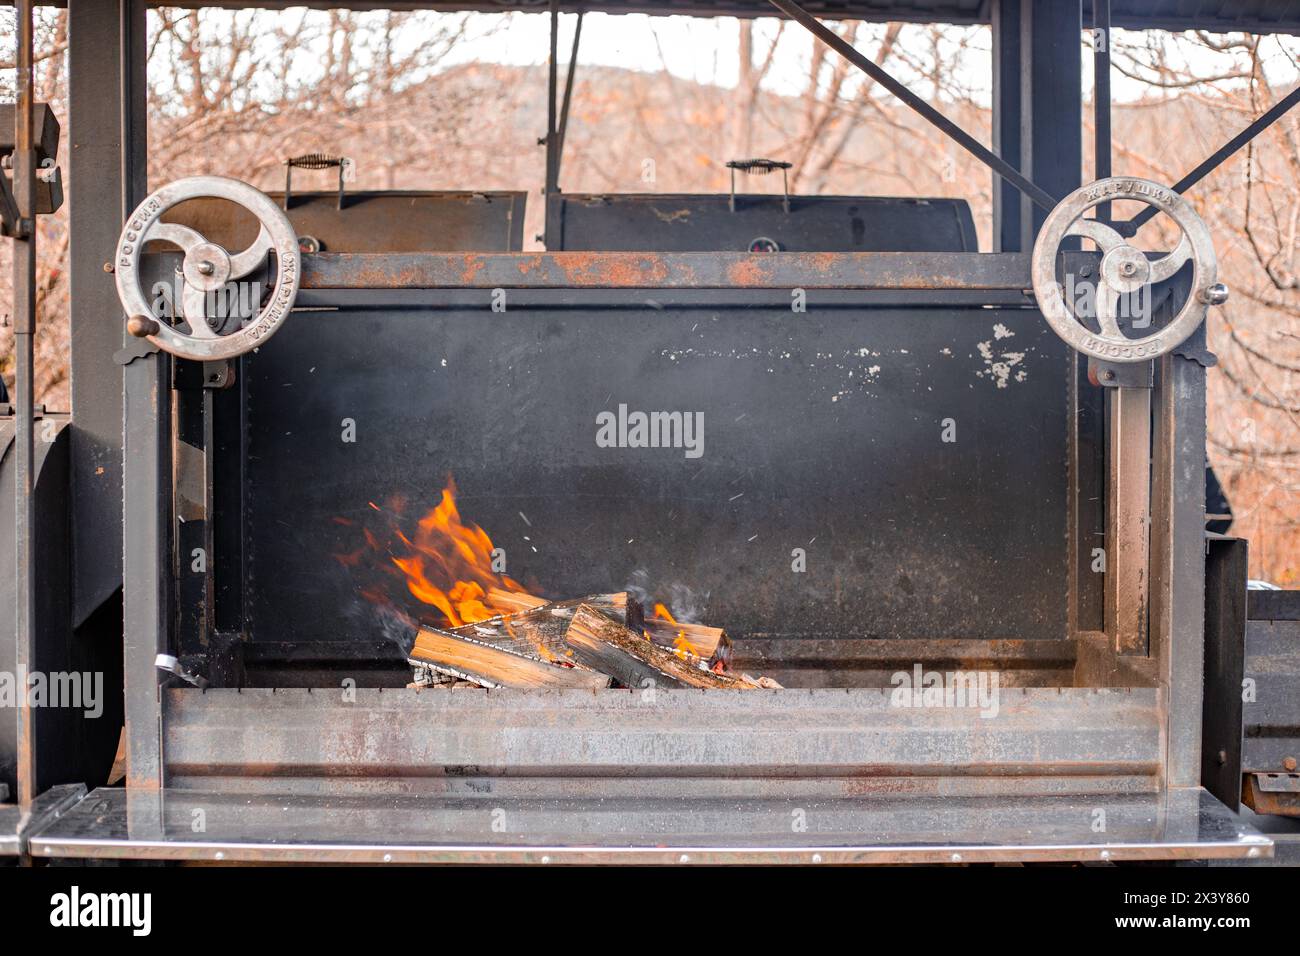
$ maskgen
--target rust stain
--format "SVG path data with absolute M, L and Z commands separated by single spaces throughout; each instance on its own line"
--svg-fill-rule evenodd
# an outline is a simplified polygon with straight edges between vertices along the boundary
M 529 255 L 521 254 L 517 254 L 517 268 L 521 276 L 528 276 L 536 272 L 541 275 L 545 276 L 545 254 L 535 254 Z
M 303 288 L 406 288 L 443 287 L 482 288 L 494 283 L 508 285 L 517 282 L 539 287 L 603 288 L 714 288 L 774 288 L 778 287 L 928 289 L 1008 287 L 991 277 L 982 284 L 973 283 L 968 272 L 952 269 L 945 259 L 900 253 L 668 254 L 618 252 L 474 253 L 449 254 L 325 254 L 305 257 Z
M 747 287 L 761 283 L 766 279 L 768 272 L 766 265 L 759 257 L 755 256 L 736 263 L 727 269 L 727 279 L 731 285 L 739 287 Z
M 669 270 L 661 256 L 615 255 L 585 252 L 557 253 L 552 257 L 561 270 L 565 281 L 577 287 L 623 287 L 652 286 L 665 282 L 669 277 Z
M 473 254 L 467 254 L 463 258 L 462 280 L 468 284 L 473 284 L 478 275 L 486 267 L 486 263 L 481 255 Z

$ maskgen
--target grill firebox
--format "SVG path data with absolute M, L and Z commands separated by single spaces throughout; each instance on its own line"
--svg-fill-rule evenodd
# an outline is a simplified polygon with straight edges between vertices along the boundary
M 994 0 L 996 156 L 921 102 L 793 2 L 775 4 L 995 171 L 994 253 L 978 253 L 970 210 L 959 200 L 727 195 L 692 197 L 561 193 L 558 181 L 569 99 L 550 70 L 544 253 L 522 253 L 524 193 L 346 193 L 303 196 L 281 203 L 234 179 L 195 176 L 145 194 L 143 3 L 71 5 L 69 43 L 82 123 L 73 160 L 82 188 L 72 222 L 76 416 L 35 456 L 28 359 L 15 421 L 0 421 L 3 489 L 25 505 L 13 530 L 17 568 L 12 652 L 0 641 L 0 663 L 17 671 L 88 661 L 122 667 L 124 788 L 72 787 L 104 745 L 77 715 L 37 719 L 24 702 L 0 735 L 0 784 L 13 782 L 23 813 L 0 813 L 0 852 L 76 858 L 305 862 L 977 862 L 1256 858 L 1273 846 L 1202 789 L 1202 764 L 1224 727 L 1205 720 L 1206 681 L 1234 690 L 1227 653 L 1207 670 L 1205 495 L 1205 329 L 1194 322 L 1223 298 L 1206 229 L 1176 189 L 1123 176 L 1079 189 L 1079 17 L 1052 18 Z M 490 535 L 492 577 L 548 599 L 629 593 L 684 619 L 727 629 L 731 670 L 780 683 L 743 692 L 644 685 L 559 690 L 413 685 L 408 641 L 413 624 L 452 627 L 395 559 L 453 480 L 462 517 Z M 1155 288 L 1149 335 L 1119 333 L 1116 315 L 1060 316 L 1064 276 Z M 1139 199 L 1176 219 L 1194 252 L 1142 255 L 1102 215 Z M 232 201 L 262 222 L 245 254 L 194 238 L 214 229 L 238 235 Z M 195 291 L 224 292 L 227 277 L 257 287 L 254 299 L 197 308 Z M 642 442 L 627 425 L 638 414 L 691 424 Z M 161 217 L 185 196 L 210 202 L 188 229 Z M 32 501 L 63 503 L 46 522 L 34 549 Z M 128 333 L 100 326 L 123 306 Z M 116 37 L 118 61 L 87 44 Z M 642 221 L 659 251 L 637 251 Z M 143 294 L 171 289 L 170 312 Z M 551 5 L 555 65 L 560 5 Z

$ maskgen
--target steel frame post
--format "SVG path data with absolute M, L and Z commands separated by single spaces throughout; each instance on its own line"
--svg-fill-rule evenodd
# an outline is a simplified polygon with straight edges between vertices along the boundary
M 26 810 L 36 796 L 37 774 L 35 715 L 27 691 L 30 670 L 36 655 L 35 613 L 36 609 L 34 482 L 34 340 L 36 321 L 35 151 L 33 141 L 33 0 L 16 0 L 15 11 L 17 26 L 15 133 L 13 160 L 13 191 L 19 217 L 13 247 L 13 313 L 14 317 L 16 434 L 15 480 L 15 583 L 16 667 L 19 698 L 17 705 L 17 795 L 20 806 Z
M 122 585 L 122 438 L 121 367 L 113 359 L 124 343 L 120 307 L 111 270 L 112 251 L 125 216 L 142 199 L 145 185 L 143 64 L 131 56 L 122 38 L 128 0 L 68 0 L 69 148 L 70 388 L 74 421 L 71 437 L 72 593 L 72 626 L 77 627 Z
M 1159 359 L 1152 403 L 1155 408 L 1152 458 L 1151 593 L 1149 636 L 1151 655 L 1156 658 L 1158 679 L 1165 691 L 1166 755 L 1164 762 L 1167 787 L 1192 787 L 1200 784 L 1204 658 L 1205 538 L 1205 476 L 1206 410 L 1205 369 L 1195 360 L 1175 351 Z M 1204 329 L 1194 335 L 1203 343 Z
M 547 102 L 547 131 L 544 143 L 546 153 L 544 194 L 548 196 L 558 188 L 557 131 L 558 49 L 559 13 L 558 0 L 549 0 L 549 40 Z
M 170 360 L 165 354 L 156 352 L 128 360 L 123 370 L 123 506 L 124 670 L 128 787 L 141 792 L 159 789 L 163 780 L 160 680 L 155 663 L 158 653 L 165 649 L 171 629 L 171 484 L 170 427 L 173 396 L 170 389 Z M 145 95 L 146 11 L 144 0 L 122 0 L 118 36 L 122 60 L 122 119 L 124 158 L 143 156 L 142 140 L 143 100 Z M 137 164 L 123 170 L 123 195 L 130 195 L 138 186 L 129 177 L 143 172 Z M 120 316 L 120 305 L 111 314 Z
M 1082 17 L 1080 0 L 1020 0 L 1021 107 L 1022 119 L 1020 170 L 1054 196 L 1065 196 L 1082 185 L 1082 162 L 1081 43 Z M 1027 197 L 1021 197 L 1021 249 L 1030 250 L 1050 207 L 1035 206 Z
M 993 59 L 993 141 L 995 152 L 1005 160 L 1018 162 L 1021 152 L 1022 121 L 1021 84 L 1020 78 L 1022 57 L 1020 20 L 1021 0 L 991 0 Z M 1014 185 L 1001 178 L 995 172 L 993 176 L 993 250 L 999 252 L 1016 252 L 1022 250 L 1021 195 Z

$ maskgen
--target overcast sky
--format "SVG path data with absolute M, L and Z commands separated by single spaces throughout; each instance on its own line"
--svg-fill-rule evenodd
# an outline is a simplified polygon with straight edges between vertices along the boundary
M 647 70 L 666 68 L 680 77 L 732 87 L 736 81 L 738 21 L 733 18 L 661 17 L 591 14 L 584 21 L 579 63 Z M 490 37 L 464 45 L 452 57 L 458 61 L 475 59 L 514 64 L 544 63 L 547 54 L 549 18 L 546 14 L 517 14 L 506 17 L 484 14 L 474 18 L 484 27 L 494 25 Z M 990 30 L 986 27 L 952 28 L 944 64 L 957 72 L 964 85 L 988 95 L 991 90 Z M 767 86 L 777 93 L 799 93 L 805 88 L 812 38 L 794 23 L 786 26 Z M 1150 87 L 1115 73 L 1112 79 L 1112 94 L 1118 102 L 1151 95 Z M 1266 59 L 1274 82 L 1281 84 L 1297 79 L 1292 59 L 1279 53 Z M 567 62 L 576 15 L 561 15 L 560 62 Z M 885 25 L 872 24 L 860 28 L 858 47 L 873 52 Z M 775 18 L 757 20 L 758 50 L 764 53 L 778 26 Z M 924 51 L 920 27 L 907 27 L 902 38 L 906 47 L 920 56 Z M 1192 66 L 1202 75 L 1213 74 L 1223 65 L 1223 57 L 1207 56 Z M 1114 39 L 1117 47 L 1143 42 L 1143 34 L 1117 30 Z M 1092 84 L 1092 56 L 1084 55 L 1084 84 L 1090 92 Z M 1286 39 L 1292 54 L 1300 53 L 1300 41 Z M 966 38 L 966 48 L 959 51 L 957 38 Z

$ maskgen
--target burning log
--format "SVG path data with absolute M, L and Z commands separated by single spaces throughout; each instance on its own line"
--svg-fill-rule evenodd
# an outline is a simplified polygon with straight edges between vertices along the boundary
M 698 624 L 678 624 L 664 605 L 655 606 L 655 619 L 647 623 L 641 603 L 625 592 L 552 602 L 528 594 L 520 583 L 498 572 L 492 540 L 481 527 L 460 517 L 454 482 L 449 477 L 437 505 L 424 515 L 409 535 L 394 524 L 388 544 L 367 529 L 365 542 L 396 568 L 412 597 L 439 611 L 446 626 L 418 628 L 414 620 L 398 612 L 400 634 L 389 634 L 402 645 L 415 669 L 411 687 L 474 685 L 486 687 L 606 687 L 611 676 L 629 686 L 641 686 L 646 678 L 670 687 L 720 687 L 748 689 L 773 682 L 725 675 L 731 656 L 731 642 L 723 630 Z M 363 552 L 337 556 L 347 566 L 353 565 Z M 372 502 L 369 507 L 381 513 L 385 510 Z
M 755 686 L 739 679 L 703 669 L 652 642 L 638 632 L 616 621 L 589 605 L 581 604 L 574 612 L 565 634 L 565 640 L 578 663 L 611 676 L 621 684 L 633 688 L 652 686 L 668 688 L 706 688 L 751 689 Z
M 712 670 L 720 663 L 724 668 L 729 664 L 732 654 L 732 642 L 723 629 L 697 624 L 678 623 L 657 618 L 644 620 L 643 632 L 655 645 L 673 651 L 680 651 L 700 659 Z
M 587 670 L 554 664 L 452 633 L 428 627 L 420 627 L 408 657 L 412 663 L 462 680 L 467 680 L 484 687 L 598 689 L 610 686 L 609 676 Z
M 577 608 L 585 604 L 633 630 L 639 630 L 645 622 L 641 604 L 624 591 L 565 601 L 545 601 L 532 607 L 454 628 L 447 632 L 547 662 L 557 662 L 573 657 L 565 640 L 565 634 Z M 540 600 L 524 594 L 510 594 L 517 605 Z
M 520 592 L 509 591 L 496 587 L 491 587 L 487 593 L 488 603 L 492 608 L 500 610 L 506 615 L 510 615 L 536 608 L 549 603 L 547 599 Z

